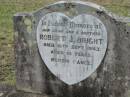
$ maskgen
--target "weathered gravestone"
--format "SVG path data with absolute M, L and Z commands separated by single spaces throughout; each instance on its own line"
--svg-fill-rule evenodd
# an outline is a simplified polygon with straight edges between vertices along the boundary
M 129 90 L 130 66 L 130 31 L 126 24 L 126 19 L 120 18 L 116 18 L 109 13 L 107 13 L 105 9 L 95 4 L 89 2 L 73 1 L 63 1 L 47 6 L 35 12 L 29 14 L 25 13 L 16 14 L 14 17 L 15 37 L 16 70 L 17 85 L 16 83 L 17 90 L 34 93 L 38 93 L 42 95 L 52 96 L 59 97 L 128 97 Z M 33 97 L 33 95 L 29 96 L 26 97 Z

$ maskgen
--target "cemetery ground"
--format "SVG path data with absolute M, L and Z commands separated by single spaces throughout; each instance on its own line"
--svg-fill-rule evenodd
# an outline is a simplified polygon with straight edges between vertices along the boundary
M 14 46 L 14 38 L 13 21 L 13 15 L 17 13 L 18 12 L 30 12 L 38 9 L 39 8 L 43 7 L 43 6 L 57 1 L 59 0 L 0 0 L 0 86 L 4 84 L 13 85 L 15 84 L 15 69 Z M 130 6 L 124 3 L 124 4 L 120 2 L 121 3 L 110 3 L 107 1 L 108 3 L 102 2 L 104 3 L 99 2 L 99 0 L 95 1 L 99 4 L 103 5 L 105 7 L 109 10 L 122 16 L 130 16 Z

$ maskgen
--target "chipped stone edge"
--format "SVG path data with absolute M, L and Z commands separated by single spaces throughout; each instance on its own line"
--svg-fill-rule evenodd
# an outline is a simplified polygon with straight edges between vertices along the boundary
M 26 12 L 22 13 L 21 11 L 20 13 L 16 13 L 14 16 L 14 17 L 23 16 L 33 16 L 33 13 L 29 12 L 31 13 Z

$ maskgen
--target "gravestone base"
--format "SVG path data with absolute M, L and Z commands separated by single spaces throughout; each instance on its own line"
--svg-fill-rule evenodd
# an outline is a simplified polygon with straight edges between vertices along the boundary
M 49 97 L 46 95 L 42 94 L 28 93 L 20 91 L 13 90 L 7 93 L 4 93 L 3 96 L 0 96 L 1 97 Z M 55 97 L 53 96 L 48 96 L 51 97 Z
M 48 95 L 40 94 L 32 93 L 28 93 L 20 91 L 18 91 L 12 90 L 14 91 L 10 91 L 9 93 L 6 93 L 1 96 L 0 97 L 57 97 L 53 95 Z M 130 97 L 130 90 L 128 91 L 127 91 L 125 95 L 127 96 L 125 97 Z M 105 95 L 102 95 L 102 97 L 105 97 Z

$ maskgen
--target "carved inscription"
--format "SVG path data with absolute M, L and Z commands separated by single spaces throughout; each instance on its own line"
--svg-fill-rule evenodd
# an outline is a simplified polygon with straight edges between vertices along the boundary
M 90 15 L 86 14 L 82 14 L 74 17 L 72 19 L 62 13 L 54 12 L 43 16 L 39 22 L 37 29 L 37 41 L 40 54 L 44 62 L 52 73 L 55 75 L 61 80 L 69 85 L 77 83 L 85 79 L 93 73 L 97 68 L 100 64 L 105 54 L 107 46 L 107 32 L 104 24 L 97 17 Z

